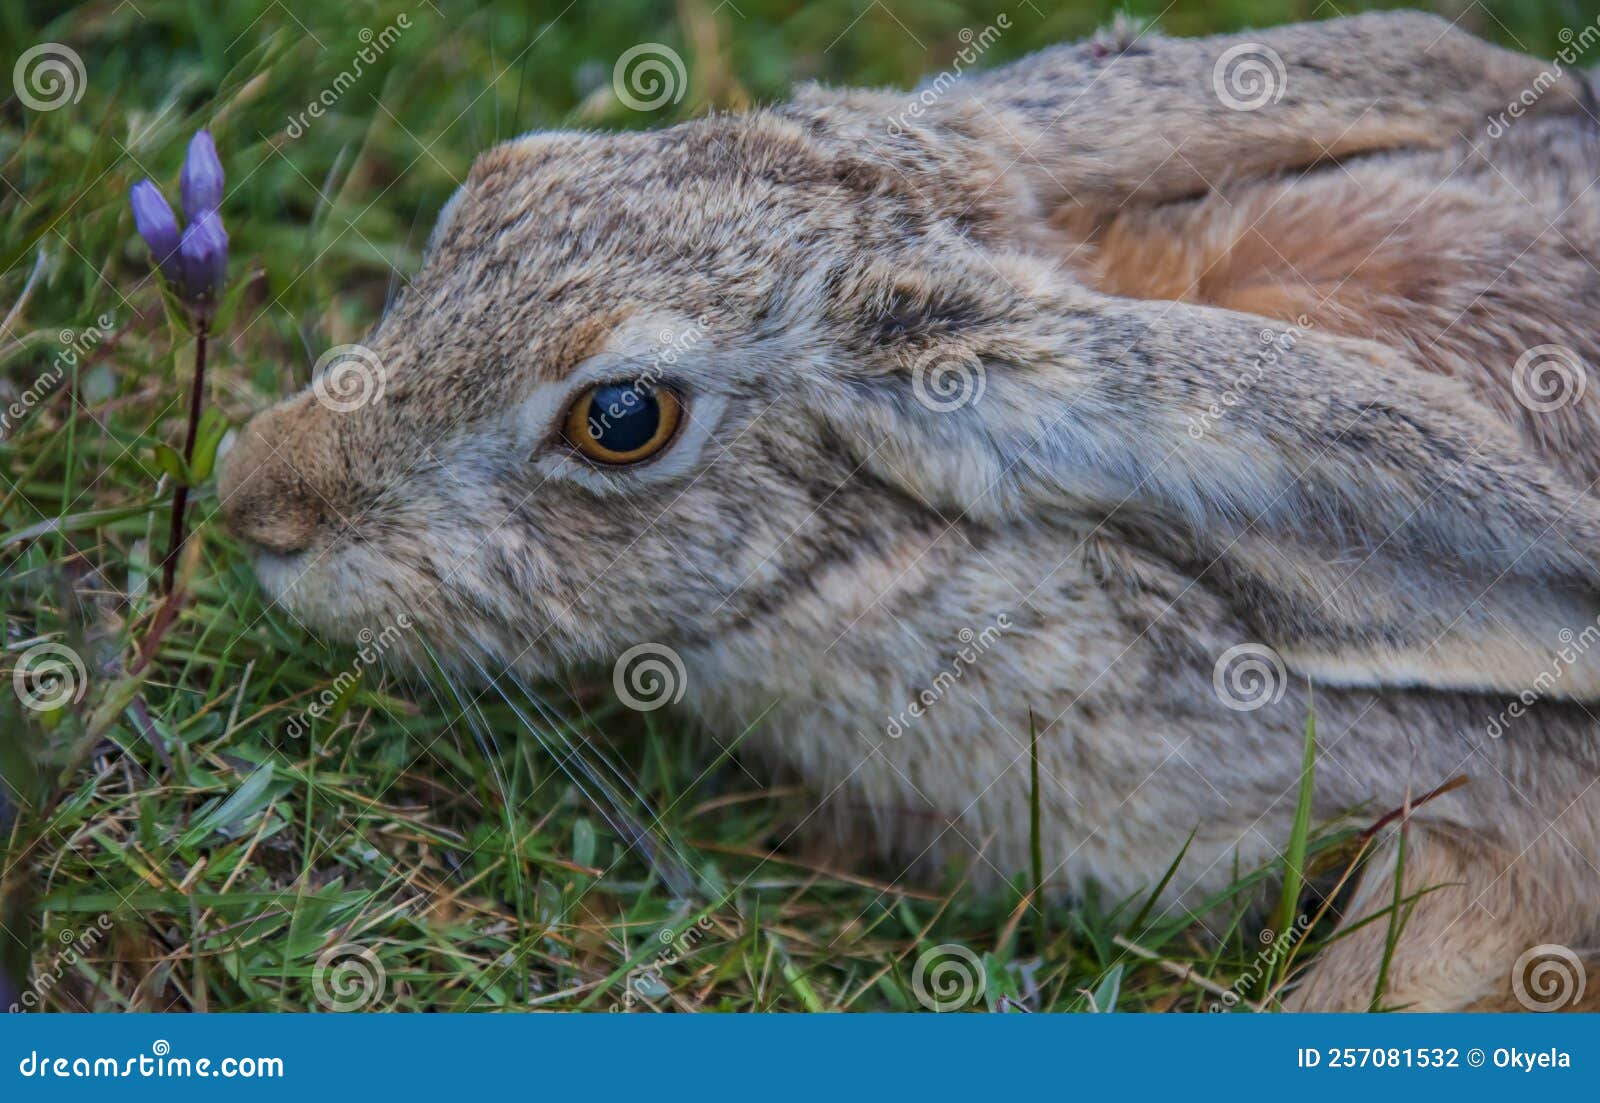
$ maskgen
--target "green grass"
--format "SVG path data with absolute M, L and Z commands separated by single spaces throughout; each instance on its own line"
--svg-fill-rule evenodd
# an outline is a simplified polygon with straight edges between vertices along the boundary
M 155 455 L 179 442 L 192 348 L 167 322 L 125 205 L 129 185 L 148 173 L 172 193 L 184 144 L 197 126 L 213 128 L 230 177 L 225 216 L 243 300 L 213 346 L 207 400 L 235 425 L 304 381 L 318 350 L 361 338 L 417 259 L 431 219 L 484 146 L 535 126 L 635 127 L 782 96 L 796 79 L 906 85 L 947 62 L 962 30 L 1012 16 L 992 63 L 1092 31 L 1114 5 L 820 2 L 438 5 L 140 1 L 50 14 L 50 4 L 7 4 L 0 15 L 4 68 L 35 43 L 66 42 L 84 59 L 82 100 L 42 113 L 11 99 L 0 105 L 0 397 L 27 407 L 0 435 L 0 590 L 6 615 L 0 678 L 40 641 L 67 645 L 84 661 L 83 698 L 43 713 L 0 691 L 1 975 L 51 1010 L 299 1010 L 341 1000 L 390 1009 L 602 1009 L 620 1005 L 629 971 L 672 958 L 634 987 L 634 1009 L 811 1010 L 918 1009 L 912 982 L 921 953 L 954 942 L 977 954 L 986 980 L 972 1007 L 1197 1009 L 1262 969 L 1260 941 L 1241 919 L 1283 871 L 1249 871 L 1197 921 L 1126 900 L 1031 909 L 1038 862 L 1003 893 L 978 895 L 953 868 L 920 885 L 790 837 L 813 805 L 803 791 L 758 787 L 727 753 L 616 707 L 604 682 L 542 687 L 575 722 L 550 722 L 520 690 L 465 710 L 453 687 L 362 672 L 261 600 L 241 552 L 212 521 L 214 488 L 198 488 L 182 613 L 139 667 L 152 627 L 168 496 Z M 688 63 L 690 94 L 664 113 L 631 113 L 608 93 L 612 62 L 641 41 L 668 42 Z M 1135 3 L 1173 33 L 1197 33 L 1334 13 L 1331 3 Z M 1490 37 L 1548 52 L 1578 7 L 1503 1 L 1472 8 L 1463 22 Z M 412 26 L 316 119 L 290 124 L 352 62 L 364 27 L 377 34 L 405 13 Z M 348 944 L 382 984 L 318 967 L 319 957 Z M 285 724 L 338 680 L 332 713 L 298 737 Z M 1296 835 L 1294 852 L 1337 868 L 1340 841 Z M 626 845 L 624 817 L 653 824 L 652 858 Z M 576 748 L 592 774 L 561 769 Z

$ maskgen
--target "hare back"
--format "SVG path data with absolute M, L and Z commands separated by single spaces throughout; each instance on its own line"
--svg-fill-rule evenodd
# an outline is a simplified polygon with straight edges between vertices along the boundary
M 1225 183 L 1203 196 L 1151 207 L 1126 207 L 1108 219 L 1084 208 L 1066 210 L 1058 219 L 1075 245 L 1072 262 L 1090 283 L 1115 295 L 1207 303 L 1382 342 L 1425 368 L 1466 381 L 1485 405 L 1521 429 L 1545 459 L 1587 487 L 1600 478 L 1600 395 L 1590 394 L 1589 366 L 1600 363 L 1600 210 L 1600 126 L 1586 119 L 1522 120 L 1494 138 L 1479 134 L 1443 151 L 1399 151 L 1325 164 L 1297 176 Z

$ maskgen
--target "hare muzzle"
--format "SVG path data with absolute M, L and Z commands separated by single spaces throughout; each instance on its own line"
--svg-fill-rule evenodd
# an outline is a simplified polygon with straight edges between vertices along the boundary
M 314 545 L 326 513 L 325 500 L 307 474 L 314 469 L 319 438 L 327 433 L 318 423 L 326 413 L 313 403 L 289 402 L 264 412 L 248 423 L 222 461 L 218 479 L 219 504 L 228 530 L 253 546 L 281 555 L 293 555 Z

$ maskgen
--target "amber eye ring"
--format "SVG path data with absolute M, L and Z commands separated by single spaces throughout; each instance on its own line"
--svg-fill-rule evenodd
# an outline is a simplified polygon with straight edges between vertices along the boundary
M 639 382 L 600 384 L 589 388 L 576 399 L 563 419 L 562 436 L 575 451 L 594 463 L 611 466 L 623 466 L 639 463 L 659 453 L 674 437 L 682 419 L 683 403 L 672 390 L 664 386 Z

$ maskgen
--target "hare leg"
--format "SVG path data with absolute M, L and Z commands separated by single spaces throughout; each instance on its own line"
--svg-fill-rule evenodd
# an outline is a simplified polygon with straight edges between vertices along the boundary
M 1594 894 L 1573 883 L 1573 871 L 1558 850 L 1562 841 L 1545 836 L 1520 853 L 1447 831 L 1413 824 L 1405 852 L 1402 899 L 1414 901 L 1394 948 L 1384 990 L 1374 1003 L 1390 928 L 1398 847 L 1394 839 L 1366 872 L 1345 919 L 1348 933 L 1328 947 L 1312 964 L 1308 977 L 1285 1001 L 1291 1010 L 1345 1012 L 1381 1009 L 1422 1011 L 1578 1009 L 1589 986 L 1581 948 L 1593 925 Z

